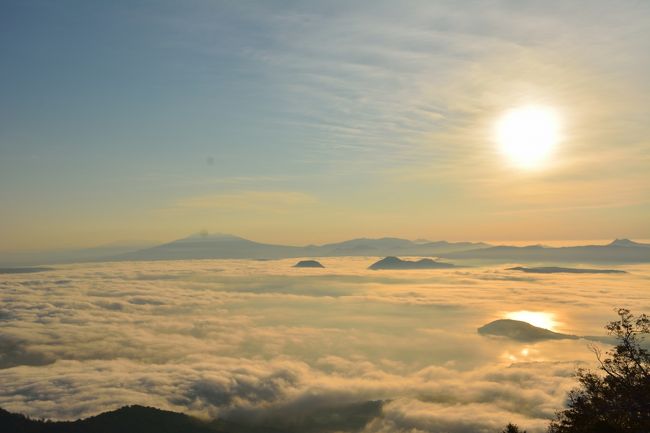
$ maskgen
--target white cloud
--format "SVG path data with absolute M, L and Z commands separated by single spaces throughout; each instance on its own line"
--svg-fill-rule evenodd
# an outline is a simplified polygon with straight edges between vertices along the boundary
M 547 275 L 519 280 L 501 268 L 477 268 L 428 272 L 372 272 L 365 269 L 373 258 L 322 258 L 328 270 L 292 269 L 293 259 L 264 262 L 234 260 L 87 264 L 66 266 L 47 273 L 0 276 L 3 308 L 12 313 L 0 318 L 4 349 L 0 358 L 0 407 L 40 417 L 77 418 L 128 404 L 145 404 L 198 414 L 277 423 L 291 415 L 348 410 L 372 418 L 364 432 L 403 431 L 494 431 L 513 421 L 533 432 L 540 432 L 575 383 L 572 375 L 578 361 L 593 365 L 593 357 L 583 341 L 552 341 L 529 345 L 478 336 L 475 328 L 508 312 L 524 309 L 554 312 L 562 330 L 581 335 L 598 335 L 623 298 L 634 302 L 634 311 L 650 311 L 650 298 L 642 294 L 650 271 L 644 266 L 632 266 L 628 275 Z M 373 400 L 385 400 L 380 417 L 370 409 L 350 405 Z

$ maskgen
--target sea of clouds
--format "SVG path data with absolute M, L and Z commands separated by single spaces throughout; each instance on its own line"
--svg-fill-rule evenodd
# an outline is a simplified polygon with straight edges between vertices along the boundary
M 601 275 L 570 274 L 530 275 L 495 266 L 422 271 L 367 271 L 374 258 L 322 258 L 325 269 L 292 269 L 293 260 L 259 261 L 236 260 L 102 263 L 60 266 L 42 273 L 0 275 L 0 407 L 37 417 L 76 419 L 129 404 L 149 405 L 203 416 L 276 425 L 299 422 L 316 414 L 327 425 L 326 414 L 332 414 L 332 430 L 374 432 L 495 432 L 511 421 L 533 433 L 544 431 L 549 419 L 563 406 L 568 391 L 575 386 L 575 368 L 596 366 L 586 339 L 525 343 L 477 335 L 476 328 L 510 312 L 523 310 L 553 313 L 558 331 L 579 335 L 604 335 L 603 325 L 616 318 L 615 307 L 630 307 L 635 313 L 650 312 L 650 266 L 626 266 L 627 274 Z

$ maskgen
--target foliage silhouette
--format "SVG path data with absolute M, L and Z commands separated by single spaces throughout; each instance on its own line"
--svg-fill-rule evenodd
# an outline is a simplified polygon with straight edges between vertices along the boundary
M 114 411 L 103 413 L 99 415 L 81 420 L 56 422 L 52 421 L 34 420 L 19 414 L 14 414 L 0 409 L 0 431 L 6 433 L 121 433 L 222 433 L 221 429 L 216 428 L 207 423 L 184 414 L 147 407 L 139 406 L 127 406 Z
M 577 375 L 581 387 L 570 392 L 567 409 L 558 412 L 556 419 L 552 421 L 549 427 L 548 433 L 650 433 L 650 352 L 643 347 L 644 338 L 650 331 L 650 318 L 644 314 L 636 317 L 626 309 L 618 309 L 619 320 L 612 322 L 605 327 L 619 342 L 614 349 L 606 353 L 606 358 L 596 347 L 592 348 L 600 364 L 599 371 L 578 370 Z
M 506 426 L 506 428 L 500 433 L 526 433 L 526 431 L 524 430 L 520 430 L 518 426 L 514 424 L 510 423 Z

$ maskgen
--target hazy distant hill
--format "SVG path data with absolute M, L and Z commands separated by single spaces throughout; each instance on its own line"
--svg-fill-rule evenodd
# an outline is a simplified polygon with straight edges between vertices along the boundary
M 445 258 L 464 259 L 473 259 L 505 261 L 548 262 L 632 263 L 639 263 L 650 262 L 650 244 L 637 243 L 627 239 L 617 239 L 609 244 L 603 245 L 572 246 L 566 247 L 549 247 L 538 245 L 521 247 L 511 246 L 495 246 L 486 248 L 440 254 Z
M 98 261 L 102 259 L 137 250 L 151 246 L 151 242 L 118 242 L 89 248 L 67 249 L 61 249 L 42 251 L 34 251 L 6 252 L 0 253 L 0 266 L 5 267 L 17 267 L 39 265 L 49 265 L 53 264 Z
M 626 247 L 639 247 L 650 248 L 650 244 L 641 243 L 637 242 L 627 239 L 616 239 L 610 243 L 609 246 Z
M 627 272 L 622 270 L 602 269 L 594 269 L 576 268 L 554 267 L 523 267 L 519 266 L 517 267 L 508 268 L 507 270 L 511 270 L 520 271 L 526 273 L 548 274 L 563 273 L 590 274 L 622 274 Z
M 16 267 L 14 268 L 0 268 L 0 274 L 13 274 L 34 273 L 43 272 L 48 271 L 54 268 L 42 267 Z
M 484 243 L 461 242 L 453 243 L 445 241 L 429 242 L 413 241 L 397 238 L 385 237 L 387 238 L 372 239 L 362 238 L 324 245 L 317 248 L 317 252 L 323 256 L 388 256 L 392 255 L 413 256 L 436 256 L 442 253 L 446 253 L 484 248 L 491 246 Z
M 490 246 L 483 243 L 474 243 L 468 242 L 450 243 L 445 241 L 421 243 L 403 239 L 393 238 L 368 239 L 364 238 L 351 240 L 319 246 L 314 245 L 306 246 L 289 246 L 268 244 L 255 242 L 237 236 L 221 234 L 217 235 L 195 235 L 161 245 L 132 252 L 113 256 L 107 259 L 112 260 L 162 260 L 185 259 L 272 259 L 306 257 L 407 255 L 434 256 L 446 253 L 484 248 Z
M 218 234 L 220 235 L 195 235 L 168 243 L 153 247 L 114 256 L 109 259 L 116 260 L 164 260 L 187 259 L 272 259 L 298 257 L 305 256 L 304 252 L 313 247 L 303 247 L 287 246 L 259 243 L 231 235 Z

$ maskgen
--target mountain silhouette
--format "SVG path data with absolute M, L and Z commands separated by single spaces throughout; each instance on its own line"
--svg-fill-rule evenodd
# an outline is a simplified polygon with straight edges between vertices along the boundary
M 489 323 L 481 327 L 476 331 L 481 335 L 506 337 L 515 340 L 523 342 L 533 342 L 545 340 L 572 339 L 578 339 L 578 336 L 559 333 L 554 332 L 544 328 L 537 327 L 526 322 L 522 321 L 507 319 L 500 319 Z
M 76 421 L 64 421 L 56 422 L 52 421 L 34 420 L 19 414 L 13 414 L 0 408 L 0 431 L 8 433 L 227 433 L 216 426 L 181 413 L 162 410 L 150 407 L 138 406 L 126 406 L 119 409 Z
M 141 241 L 139 242 L 116 242 L 88 248 L 64 248 L 52 250 L 40 251 L 0 251 L 0 266 L 10 268 L 14 268 L 37 265 L 49 265 L 65 263 L 77 263 L 95 261 L 101 261 L 107 258 L 127 253 L 153 245 L 153 243 Z
M 446 269 L 455 267 L 454 264 L 435 261 L 431 259 L 425 258 L 415 261 L 403 260 L 397 257 L 389 256 L 370 265 L 368 269 L 375 270 L 401 270 L 424 269 Z
M 304 253 L 305 247 L 286 246 L 254 242 L 237 236 L 220 234 L 212 235 L 198 234 L 161 245 L 112 257 L 111 260 L 156 260 L 201 259 L 273 259 L 297 257 L 310 255 Z
M 521 247 L 513 246 L 494 246 L 486 248 L 439 254 L 443 257 L 454 259 L 462 259 L 485 260 L 501 262 L 516 261 L 522 262 L 599 263 L 645 263 L 650 262 L 650 244 L 637 243 L 626 239 L 620 240 L 618 239 L 606 245 L 594 245 L 559 247 L 550 247 L 539 245 L 534 245 Z
M 302 260 L 295 264 L 293 267 L 300 268 L 325 268 L 321 263 L 315 260 Z
M 602 269 L 569 268 L 561 267 L 523 267 L 520 266 L 516 267 L 509 268 L 506 270 L 514 270 L 523 272 L 528 273 L 551 274 L 558 273 L 567 273 L 590 274 L 604 274 L 627 273 L 627 272 L 622 270 Z
M 361 238 L 320 245 L 295 246 L 261 243 L 233 235 L 201 233 L 156 246 L 129 251 L 122 245 L 50 253 L 32 253 L 25 255 L 0 256 L 0 262 L 13 270 L 19 266 L 80 262 L 207 259 L 250 259 L 265 260 L 310 257 L 372 256 L 376 257 L 397 256 L 441 257 L 450 259 L 498 262 L 588 263 L 650 263 L 650 244 L 639 243 L 628 239 L 617 239 L 606 245 L 592 245 L 565 247 L 549 247 L 538 245 L 521 247 L 501 245 L 495 246 L 484 243 L 411 240 L 389 237 L 375 239 Z
M 52 270 L 52 268 L 44 267 L 14 267 L 10 268 L 0 268 L 0 274 L 13 274 L 32 273 L 43 272 L 47 271 Z
M 635 242 L 629 239 L 616 239 L 609 244 L 608 243 L 609 246 L 628 247 L 641 247 L 650 248 L 650 244 L 647 244 Z
M 371 420 L 381 415 L 382 400 L 339 404 L 330 404 L 298 410 L 293 413 L 273 413 L 253 419 L 246 417 L 231 419 L 200 420 L 182 413 L 135 405 L 128 406 L 76 421 L 49 421 L 32 419 L 20 414 L 11 413 L 0 408 L 0 432 L 5 433 L 330 433 L 346 431 L 360 431 Z
M 466 242 L 451 243 L 444 241 L 420 243 L 400 238 L 388 238 L 372 239 L 362 238 L 322 245 L 290 246 L 260 243 L 236 236 L 223 234 L 213 235 L 198 234 L 157 246 L 136 251 L 104 258 L 109 261 L 134 260 L 171 260 L 194 259 L 275 259 L 309 257 L 372 256 L 404 255 L 437 256 L 444 252 L 454 252 L 487 247 L 487 244 Z

